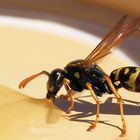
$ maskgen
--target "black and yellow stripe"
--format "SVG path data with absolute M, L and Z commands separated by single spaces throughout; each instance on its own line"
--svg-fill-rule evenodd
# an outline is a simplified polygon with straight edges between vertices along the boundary
M 123 67 L 118 69 L 117 69 L 112 72 L 110 76 L 111 79 L 114 84 L 117 82 L 119 82 L 122 86 L 123 87 L 128 90 L 136 92 L 140 92 L 140 68 L 136 67 Z

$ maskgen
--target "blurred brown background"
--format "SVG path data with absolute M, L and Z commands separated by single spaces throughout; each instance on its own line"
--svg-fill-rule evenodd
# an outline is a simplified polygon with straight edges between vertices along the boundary
M 110 0 L 0 0 L 0 14 L 7 14 L 12 15 L 29 17 L 36 18 L 45 18 L 45 15 L 50 13 L 52 16 L 52 14 L 56 15 L 60 15 L 64 17 L 71 18 L 88 22 L 92 23 L 93 22 L 99 24 L 104 25 L 108 27 L 115 21 L 123 15 L 128 13 L 129 17 L 129 18 L 136 17 L 140 15 L 140 10 L 139 5 L 140 7 L 140 1 L 138 0 L 129 1 L 127 0 L 116 0 L 118 1 Z M 88 28 L 84 27 L 82 29 L 88 30 Z M 93 30 L 89 30 L 90 33 Z M 69 24 L 73 24 L 71 23 L 66 23 Z M 19 10 L 21 11 L 16 11 Z

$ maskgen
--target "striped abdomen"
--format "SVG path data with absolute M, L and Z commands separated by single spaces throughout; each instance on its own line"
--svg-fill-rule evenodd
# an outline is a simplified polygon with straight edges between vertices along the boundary
M 122 87 L 128 90 L 136 92 L 140 92 L 140 68 L 136 67 L 123 67 L 118 69 L 117 69 L 112 72 L 110 76 L 110 77 L 112 81 L 115 86 L 115 87 L 119 88 Z

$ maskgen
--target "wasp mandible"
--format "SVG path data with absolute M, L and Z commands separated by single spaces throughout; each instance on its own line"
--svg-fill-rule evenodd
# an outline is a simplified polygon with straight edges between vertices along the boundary
M 110 54 L 111 48 L 112 48 L 118 45 L 118 44 L 132 33 L 137 30 L 140 29 L 140 18 L 136 18 L 134 19 L 130 22 L 126 24 L 124 24 L 124 22 L 127 16 L 125 15 L 114 25 L 112 29 L 103 39 L 89 55 L 84 59 L 80 59 L 73 61 L 69 63 L 62 69 L 59 68 L 55 69 L 51 72 L 43 71 L 27 78 L 22 81 L 19 85 L 19 88 L 24 88 L 27 83 L 40 75 L 44 74 L 48 76 L 47 87 L 47 91 L 46 98 L 51 100 L 54 101 L 56 97 L 56 95 L 62 86 L 64 85 L 65 88 L 67 92 L 66 96 L 62 95 L 59 97 L 67 99 L 69 98 L 70 102 L 70 105 L 67 111 L 68 114 L 74 107 L 74 101 L 72 97 L 73 91 L 82 92 L 85 88 L 87 91 L 88 89 L 91 94 L 97 105 L 96 116 L 95 122 L 92 122 L 92 123 L 87 130 L 90 131 L 90 130 L 95 128 L 97 124 L 99 118 L 100 106 L 100 101 L 98 97 L 98 96 L 102 96 L 104 93 L 113 94 L 114 94 L 119 104 L 122 124 L 121 136 L 124 136 L 126 133 L 126 126 L 124 117 L 123 112 L 123 108 L 122 99 L 117 90 L 122 87 L 132 91 L 139 91 L 140 93 L 140 68 L 129 67 L 123 68 L 118 69 L 112 72 L 110 76 L 105 73 L 96 63 L 96 61 L 100 59 L 109 54 Z

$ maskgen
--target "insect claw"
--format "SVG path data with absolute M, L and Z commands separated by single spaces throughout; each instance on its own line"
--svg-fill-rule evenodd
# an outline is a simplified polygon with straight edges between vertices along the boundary
M 91 123 L 91 124 L 87 130 L 87 131 L 91 131 L 92 130 L 96 127 L 96 123 Z
M 74 108 L 70 106 L 66 112 L 68 114 L 70 114 L 71 111 L 75 109 Z
M 68 110 L 67 109 L 66 114 L 70 114 L 70 110 Z

